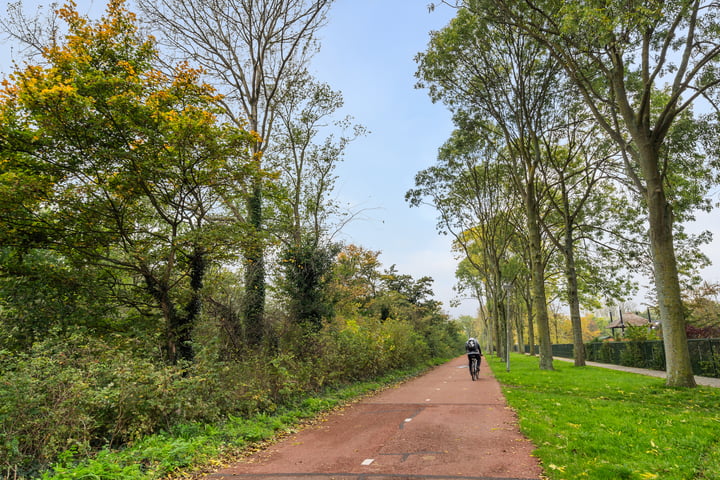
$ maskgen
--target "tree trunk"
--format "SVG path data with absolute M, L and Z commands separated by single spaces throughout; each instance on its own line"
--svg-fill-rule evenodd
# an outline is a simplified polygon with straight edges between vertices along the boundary
M 574 366 L 586 366 L 585 348 L 582 336 L 582 324 L 580 310 L 576 270 L 574 256 L 574 251 L 572 235 L 572 231 L 569 227 L 569 222 L 566 220 L 566 228 L 564 253 L 566 265 L 566 274 L 568 302 L 569 302 L 573 337 L 574 355 Z
M 526 353 L 524 348 L 525 344 L 525 340 L 523 324 L 522 319 L 519 313 L 515 317 L 515 325 L 517 336 L 518 351 L 521 353 Z
M 539 224 L 539 217 L 534 184 L 533 175 L 529 175 L 530 181 L 528 182 L 525 200 L 527 215 L 528 234 L 531 260 L 532 286 L 532 293 L 539 338 L 539 366 L 541 370 L 553 370 L 552 346 L 551 342 L 546 298 L 544 266 L 542 259 L 542 242 Z
M 489 355 L 492 351 L 492 339 L 493 335 L 492 328 L 492 316 L 484 307 L 481 290 L 476 287 L 475 290 L 475 295 L 479 304 L 478 315 L 481 325 L 481 329 L 484 334 L 484 341 L 485 353 Z
M 658 166 L 658 154 L 651 148 L 646 148 L 641 151 L 640 162 L 647 184 L 646 197 L 649 215 L 651 249 L 653 258 L 655 280 L 663 333 L 664 346 L 666 361 L 667 385 L 672 386 L 692 387 L 696 385 L 692 370 L 685 327 L 685 321 L 672 234 L 673 215 L 671 206 L 668 204 Z
M 535 343 L 535 336 L 533 308 L 533 304 L 532 297 L 530 293 L 526 287 L 526 308 L 528 315 L 527 322 L 528 320 L 528 332 L 529 352 L 532 356 L 536 355 Z
M 165 340 L 164 355 L 167 362 L 172 365 L 177 364 L 178 360 L 183 359 L 192 360 L 192 348 L 189 342 L 189 329 L 186 324 L 185 319 L 178 313 L 174 303 L 170 298 L 168 285 L 159 281 L 149 273 L 145 273 L 144 276 L 147 289 L 151 296 L 155 299 L 164 319 L 165 327 Z
M 262 189 L 260 185 L 256 184 L 248 201 L 249 222 L 254 232 L 244 249 L 245 269 L 245 288 L 243 306 L 243 315 L 245 323 L 245 330 L 246 340 L 249 346 L 256 347 L 262 342 L 264 335 L 265 282 L 264 249 L 262 233 Z
M 512 286 L 510 286 L 505 289 L 506 294 L 505 297 L 505 309 L 507 317 L 505 321 L 509 322 L 506 325 L 506 340 L 505 338 L 507 353 L 509 355 L 515 345 L 516 336 L 517 334 L 518 345 L 520 336 L 514 317 L 516 316 L 512 310 L 513 307 L 512 302 Z
M 504 323 L 500 320 L 505 317 L 504 313 L 501 310 L 502 302 L 495 301 L 495 308 L 496 312 L 494 326 L 494 331 L 495 349 L 496 353 L 499 358 L 504 358 Z

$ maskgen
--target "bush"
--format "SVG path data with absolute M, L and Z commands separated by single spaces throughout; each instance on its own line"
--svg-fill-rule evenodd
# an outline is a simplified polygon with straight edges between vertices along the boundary
M 37 344 L 30 354 L 5 354 L 2 358 L 2 378 L 0 385 L 0 467 L 26 476 L 57 460 L 62 452 L 71 451 L 74 456 L 83 456 L 100 446 L 118 446 L 185 421 L 214 421 L 229 413 L 243 413 L 258 408 L 259 393 L 249 394 L 247 384 L 237 380 L 238 369 L 216 364 L 211 368 L 201 363 L 188 368 L 167 365 L 142 356 L 126 345 L 111 345 L 101 340 L 74 335 L 63 340 L 53 339 Z
M 648 328 L 647 326 L 641 326 L 627 325 L 625 333 L 625 338 L 626 340 L 639 342 L 652 340 L 656 340 L 658 337 L 657 332 Z
M 428 358 L 429 349 L 425 341 L 415 330 L 409 323 L 393 319 L 389 319 L 382 325 L 381 334 L 383 341 L 382 346 L 384 369 L 393 369 L 413 367 L 418 365 L 424 360 Z
M 640 342 L 633 342 L 623 342 L 623 347 L 620 353 L 620 365 L 634 367 L 644 368 L 645 364 L 645 359 Z
M 0 456 L 3 470 L 27 474 L 52 461 L 61 452 L 71 449 L 84 453 L 89 451 L 94 439 L 93 433 L 97 426 L 97 420 L 93 417 L 87 377 L 83 371 L 74 366 L 66 364 L 66 360 L 45 355 L 31 356 L 10 356 L 6 354 L 3 359 L 3 374 L 0 383 Z
M 383 357 L 379 332 L 380 321 L 363 318 L 353 318 L 344 321 L 339 320 L 327 326 L 322 333 L 319 341 L 320 349 L 318 372 L 324 379 L 319 384 L 354 381 L 371 378 L 382 371 L 383 363 Z
M 612 342 L 603 342 L 598 352 L 596 361 L 603 363 L 615 363 L 615 349 Z

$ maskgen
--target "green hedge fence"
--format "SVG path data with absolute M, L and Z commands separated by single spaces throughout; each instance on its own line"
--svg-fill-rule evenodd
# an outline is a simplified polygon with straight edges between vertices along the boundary
M 610 341 L 608 342 L 594 342 L 586 344 L 586 359 L 588 361 L 665 371 L 665 359 L 663 341 Z M 690 339 L 688 343 L 694 375 L 720 378 L 720 339 Z M 553 356 L 568 358 L 573 358 L 574 354 L 573 344 L 556 344 L 552 346 Z

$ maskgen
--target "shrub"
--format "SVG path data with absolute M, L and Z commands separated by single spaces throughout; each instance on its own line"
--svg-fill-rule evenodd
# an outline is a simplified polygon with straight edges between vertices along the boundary
M 46 355 L 16 355 L 10 356 L 6 354 L 3 359 L 3 374 L 0 383 L 0 456 L 3 470 L 12 470 L 21 474 L 27 474 L 52 461 L 60 452 L 71 449 L 84 453 L 88 452 L 94 439 L 94 432 L 97 427 L 97 420 L 93 418 L 87 377 L 81 369 L 67 364 L 67 360 Z
M 643 368 L 645 363 L 641 343 L 633 341 L 631 342 L 623 342 L 623 347 L 620 353 L 620 365 Z
M 646 326 L 641 326 L 627 325 L 625 333 L 625 339 L 630 341 L 634 341 L 638 342 L 643 341 L 653 340 L 657 339 L 657 333 Z
M 597 353 L 597 357 L 596 361 L 603 363 L 615 363 L 615 352 L 613 342 L 603 342 L 599 349 Z
M 64 339 L 50 339 L 36 345 L 30 354 L 4 354 L 0 366 L 2 374 L 0 385 L 0 467 L 24 475 L 41 469 L 57 459 L 62 452 L 70 451 L 81 457 L 97 447 L 123 444 L 186 421 L 214 421 L 230 413 L 242 413 L 266 406 L 260 399 L 263 390 L 249 391 L 250 385 L 242 381 L 240 368 L 215 363 L 214 367 L 200 363 L 191 367 L 169 366 L 143 356 L 126 345 L 111 345 L 99 339 L 85 338 L 78 334 Z
M 428 357 L 429 350 L 425 341 L 408 322 L 390 319 L 382 325 L 381 334 L 383 341 L 382 349 L 384 356 L 384 361 L 386 369 L 408 368 L 416 366 Z

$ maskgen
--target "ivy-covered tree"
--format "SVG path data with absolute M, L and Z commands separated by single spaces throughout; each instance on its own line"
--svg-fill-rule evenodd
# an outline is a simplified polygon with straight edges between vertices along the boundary
M 265 168 L 264 155 L 273 150 L 278 104 L 289 87 L 305 80 L 307 62 L 317 48 L 316 35 L 333 0 L 138 0 L 153 29 L 159 30 L 161 41 L 184 59 L 203 68 L 206 76 L 225 96 L 218 103 L 226 114 L 237 126 L 258 133 L 259 139 L 251 146 L 257 166 Z M 245 296 L 243 302 L 244 332 L 248 343 L 253 346 L 261 345 L 265 333 L 264 316 L 266 296 L 266 258 L 268 219 L 266 182 L 255 181 L 243 202 L 235 203 L 233 211 L 236 219 L 246 224 L 256 232 L 243 243 L 243 269 Z
M 352 215 L 342 211 L 332 196 L 336 178 L 336 167 L 342 161 L 347 143 L 365 132 L 363 128 L 352 124 L 350 116 L 335 121 L 334 117 L 343 104 L 342 94 L 304 74 L 303 80 L 286 86 L 276 105 L 276 134 L 271 150 L 264 155 L 267 168 L 279 173 L 279 182 L 285 194 L 277 197 L 276 207 L 277 217 L 273 219 L 272 228 L 281 245 L 281 276 L 277 280 L 280 291 L 286 294 L 288 314 L 293 321 L 316 330 L 320 328 L 322 319 L 331 313 L 325 289 L 335 256 L 340 251 L 333 239 L 335 234 Z

